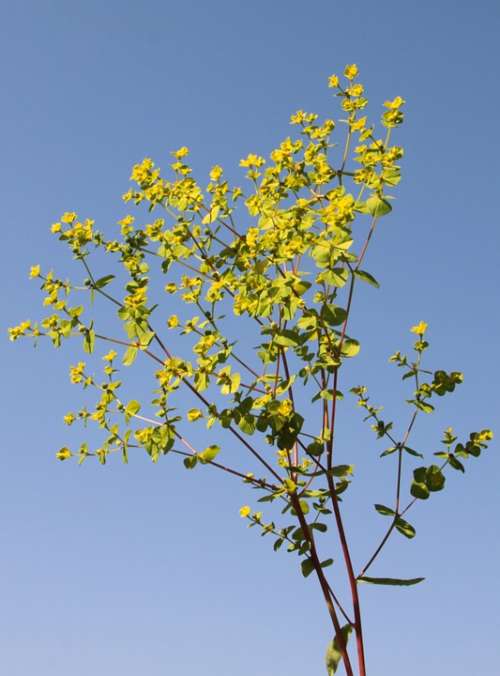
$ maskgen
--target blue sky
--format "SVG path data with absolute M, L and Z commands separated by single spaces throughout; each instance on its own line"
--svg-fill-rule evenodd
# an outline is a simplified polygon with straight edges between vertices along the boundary
M 72 263 L 48 229 L 65 209 L 91 216 L 104 228 L 125 214 L 120 196 L 127 188 L 131 164 L 148 155 L 167 166 L 170 151 L 184 144 L 192 149 L 193 165 L 201 175 L 217 162 L 236 178 L 239 159 L 251 151 L 266 154 L 289 132 L 288 116 L 299 107 L 336 117 L 339 111 L 325 83 L 329 75 L 356 61 L 374 108 L 400 93 L 407 101 L 407 121 L 396 137 L 406 149 L 403 180 L 392 213 L 370 252 L 368 268 L 380 279 L 382 290 L 365 289 L 360 295 L 353 324 L 364 348 L 345 379 L 355 385 L 362 379 L 397 420 L 405 415 L 405 392 L 387 356 L 410 345 L 408 327 L 421 319 L 429 321 L 432 365 L 465 372 L 465 384 L 416 430 L 415 444 L 432 451 L 443 428 L 452 423 L 461 435 L 498 422 L 498 207 L 498 52 L 499 8 L 496 2 L 317 2 L 158 2 L 1 2 L 0 52 L 2 67 L 2 269 L 5 279 L 1 313 L 4 328 L 43 313 L 35 284 L 26 278 L 33 263 L 71 273 Z M 324 673 L 323 653 L 330 634 L 328 620 L 313 578 L 303 581 L 294 559 L 273 549 L 240 521 L 237 509 L 251 498 L 239 484 L 206 468 L 189 474 L 171 457 L 155 466 L 139 456 L 125 468 L 116 460 L 104 468 L 55 462 L 54 450 L 84 436 L 65 427 L 61 417 L 81 400 L 67 379 L 67 365 L 77 360 L 78 350 L 8 343 L 6 337 L 1 347 L 3 447 L 0 457 L 0 599 L 0 643 L 3 670 L 11 676 L 137 675 L 300 676 Z M 373 574 L 428 578 L 422 586 L 405 590 L 363 589 L 369 675 L 439 673 L 497 675 L 499 530 L 499 466 L 496 443 L 461 476 L 451 476 L 447 490 L 416 510 L 412 520 L 419 533 L 413 542 L 395 538 Z M 371 507 L 389 494 L 371 434 L 345 403 L 346 421 L 338 439 L 347 461 L 356 463 L 358 475 L 344 507 L 358 563 L 384 526 Z

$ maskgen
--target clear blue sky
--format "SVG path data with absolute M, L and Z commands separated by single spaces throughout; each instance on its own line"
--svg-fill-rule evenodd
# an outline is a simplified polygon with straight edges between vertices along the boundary
M 300 107 L 336 116 L 338 111 L 326 85 L 327 76 L 356 61 L 374 104 L 399 94 L 407 98 L 407 122 L 397 135 L 407 152 L 397 203 L 370 255 L 369 269 L 383 282 L 381 291 L 369 289 L 360 296 L 356 326 L 364 348 L 349 377 L 355 385 L 363 377 L 377 399 L 398 417 L 405 394 L 387 355 L 409 344 L 408 326 L 424 318 L 430 323 L 433 365 L 465 371 L 465 384 L 417 432 L 414 443 L 433 451 L 443 427 L 452 423 L 461 435 L 488 425 L 498 428 L 499 258 L 498 177 L 498 64 L 499 4 L 493 0 L 424 2 L 229 1 L 28 1 L 0 3 L 0 60 L 2 72 L 1 137 L 3 328 L 42 313 L 40 297 L 26 273 L 32 263 L 72 270 L 64 250 L 49 234 L 48 227 L 66 209 L 112 224 L 124 213 L 119 197 L 127 189 L 130 166 L 148 154 L 166 166 L 169 150 L 188 144 L 200 173 L 217 161 L 237 176 L 236 163 L 250 151 L 266 154 L 288 131 L 288 115 Z M 3 443 L 0 459 L 0 657 L 2 672 L 11 676 L 80 676 L 112 674 L 123 676 L 295 676 L 324 675 L 323 654 L 329 635 L 328 619 L 312 577 L 304 583 L 293 558 L 272 553 L 270 543 L 245 528 L 236 512 L 249 498 L 241 486 L 208 470 L 186 473 L 173 457 L 155 466 L 138 457 L 126 468 L 116 460 L 104 468 L 55 462 L 54 450 L 78 438 L 63 425 L 62 415 L 79 402 L 79 392 L 68 383 L 67 368 L 77 352 L 10 344 L 4 339 L 1 346 Z M 448 489 L 415 512 L 416 540 L 394 539 L 373 574 L 427 577 L 422 586 L 400 591 L 364 588 L 369 676 L 440 674 L 498 676 L 499 461 L 496 443 L 462 476 L 451 476 Z M 345 503 L 358 563 L 384 526 L 370 505 L 387 500 L 388 491 L 375 459 L 378 449 L 357 416 L 340 433 L 347 461 L 357 463 L 357 485 Z

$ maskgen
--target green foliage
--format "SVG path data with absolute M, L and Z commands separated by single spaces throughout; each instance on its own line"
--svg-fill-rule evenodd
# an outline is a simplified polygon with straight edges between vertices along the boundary
M 342 658 L 342 652 L 339 645 L 339 639 L 335 636 L 328 646 L 325 658 L 328 676 L 333 676 L 337 670 Z M 348 624 L 341 628 L 342 640 L 346 646 L 352 630 L 352 624 Z
M 378 585 L 389 586 L 412 586 L 422 582 L 425 578 L 420 577 L 409 579 L 388 578 L 374 577 L 362 576 L 357 579 L 362 582 Z
M 390 445 L 380 454 L 396 481 L 392 506 L 374 505 L 389 526 L 359 575 L 353 569 L 340 507 L 355 473 L 346 451 L 334 443 L 342 395 L 338 384 L 349 361 L 360 353 L 360 342 L 347 333 L 358 283 L 379 288 L 376 278 L 364 268 L 370 243 L 391 209 L 392 189 L 400 182 L 403 149 L 391 142 L 392 131 L 403 122 L 402 97 L 385 101 L 381 135 L 364 113 L 367 103 L 356 65 L 347 65 L 343 79 L 332 75 L 329 83 L 342 107 L 339 122 L 299 110 L 290 119 L 294 130 L 265 158 L 251 153 L 239 162 L 246 179 L 245 187 L 231 184 L 219 165 L 212 166 L 205 186 L 193 177 L 186 146 L 175 151 L 167 176 L 148 158 L 132 167 L 132 187 L 122 196 L 131 211 L 118 221 L 119 231 L 97 230 L 94 221 L 66 211 L 50 230 L 68 248 L 84 277 L 71 282 L 33 265 L 29 277 L 39 280 L 48 314 L 38 322 L 24 321 L 9 330 L 10 340 L 48 338 L 55 347 L 76 337 L 94 363 L 79 362 L 70 368 L 70 381 L 96 394 L 95 406 L 66 414 L 65 424 L 94 422 L 102 432 L 102 443 L 93 450 L 84 442 L 75 453 L 65 445 L 55 454 L 61 462 L 76 457 L 79 465 L 91 457 L 105 465 L 110 454 L 118 453 L 128 463 L 131 450 L 143 449 L 154 463 L 164 456 L 180 456 L 187 470 L 209 465 L 238 478 L 282 523 L 269 520 L 246 504 L 239 513 L 262 536 L 272 535 L 274 549 L 297 555 L 302 576 L 318 579 L 335 633 L 325 658 L 330 676 L 343 660 L 348 676 L 354 674 L 346 646 L 351 629 L 355 629 L 360 675 L 365 676 L 358 583 L 409 586 L 424 580 L 366 576 L 394 530 L 412 540 L 416 530 L 404 517 L 414 504 L 445 488 L 447 467 L 465 473 L 464 459 L 478 458 L 494 435 L 487 429 L 470 434 L 468 442 L 458 444 L 452 429 L 447 427 L 442 441 L 446 450 L 434 453 L 443 462 L 414 468 L 411 487 L 405 490 L 403 465 L 425 455 L 407 445 L 418 415 L 433 413 L 441 398 L 452 393 L 464 379 L 460 371 L 430 370 L 421 366 L 429 345 L 425 321 L 410 328 L 416 338 L 411 358 L 398 351 L 389 358 L 411 383 L 409 423 L 401 431 L 372 404 L 365 385 L 351 388 L 377 439 Z M 334 592 L 324 572 L 334 561 L 319 555 L 321 536 L 333 525 L 339 533 L 354 613 L 352 620 Z M 122 401 L 119 391 L 128 368 L 141 367 L 153 363 L 151 396 Z M 116 329 L 102 334 L 92 310 L 96 295 L 108 302 L 116 320 Z M 204 424 L 215 441 L 199 452 L 188 439 L 191 423 Z M 98 277 L 93 270 L 95 252 L 119 269 Z M 243 469 L 233 442 L 250 455 L 260 474 Z M 103 355 L 102 375 L 96 375 L 95 354 L 104 343 L 115 348 Z M 242 336 L 250 338 L 255 348 L 246 348 Z M 304 395 L 312 406 L 301 409 Z M 185 410 L 177 410 L 178 401 L 186 401 Z M 191 400 L 178 397 L 181 389 Z M 164 313 L 173 306 L 178 314 Z M 158 277 L 163 289 L 158 298 Z M 341 628 L 340 614 L 348 621 Z

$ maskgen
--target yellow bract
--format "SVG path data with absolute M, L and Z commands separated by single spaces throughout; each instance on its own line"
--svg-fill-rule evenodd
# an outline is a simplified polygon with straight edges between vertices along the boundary
M 130 179 L 140 184 L 144 182 L 150 177 L 154 164 L 151 158 L 146 157 L 143 161 L 139 164 L 134 165 L 131 174 Z
M 244 159 L 240 160 L 240 167 L 254 167 L 258 168 L 265 164 L 265 159 L 262 157 L 255 154 L 250 154 Z
M 56 453 L 56 457 L 60 460 L 63 461 L 68 459 L 72 457 L 72 453 L 69 448 L 65 447 L 63 447 Z
M 63 419 L 66 425 L 67 424 L 69 427 L 75 421 L 75 417 L 74 413 L 70 412 L 71 413 L 66 414 Z
M 61 222 L 67 224 L 71 224 L 76 220 L 77 216 L 78 215 L 74 212 L 66 212 L 62 215 L 61 219 Z
M 83 377 L 84 370 L 86 366 L 85 362 L 81 361 L 77 365 L 70 368 L 70 381 L 74 384 L 78 383 L 82 381 Z
M 349 87 L 346 91 L 348 95 L 353 97 L 357 97 L 361 96 L 364 92 L 364 88 L 362 84 L 358 83 L 356 83 Z
M 352 122 L 351 121 L 350 127 L 352 131 L 360 131 L 364 130 L 367 120 L 367 118 L 368 117 L 364 116 Z
M 403 104 L 404 106 L 405 101 L 401 96 L 397 96 L 391 101 L 386 101 L 384 104 L 385 107 L 391 110 L 395 110 L 399 109 Z
M 354 79 L 357 76 L 358 72 L 358 68 L 356 64 L 350 64 L 345 67 L 344 74 L 347 79 L 350 80 Z
M 428 327 L 427 323 L 423 321 L 420 321 L 419 324 L 415 325 L 416 326 L 411 327 L 410 331 L 418 335 L 424 335 Z
M 223 169 L 219 165 L 215 165 L 211 170 L 209 175 L 211 180 L 214 181 L 218 181 L 222 175 L 223 173 Z
M 293 410 L 293 405 L 291 401 L 292 400 L 286 399 L 281 402 L 278 410 L 280 414 L 286 417 L 288 417 Z
M 331 88 L 337 88 L 339 85 L 339 77 L 336 75 L 334 74 L 330 76 L 328 82 L 328 86 Z
M 175 158 L 180 159 L 187 156 L 189 153 L 189 148 L 185 146 L 181 146 L 178 150 L 171 153 Z
M 25 335 L 27 331 L 31 328 L 31 323 L 29 320 L 22 322 L 17 326 L 8 328 L 9 338 L 11 341 L 15 341 L 20 337 Z

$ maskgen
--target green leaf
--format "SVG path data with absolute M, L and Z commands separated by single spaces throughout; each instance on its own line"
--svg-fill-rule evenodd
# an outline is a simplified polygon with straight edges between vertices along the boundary
M 429 490 L 433 492 L 439 491 L 443 489 L 445 484 L 445 477 L 442 473 L 441 469 L 436 465 L 432 465 L 427 469 L 426 478 L 426 484 Z
M 273 548 L 275 552 L 279 550 L 283 544 L 284 540 L 285 539 L 279 538 L 274 543 Z
M 415 536 L 416 532 L 413 526 L 406 521 L 400 517 L 397 517 L 395 521 L 395 528 L 402 534 L 407 538 L 411 539 Z
M 333 561 L 332 557 L 321 562 L 321 568 L 325 568 L 333 564 Z
M 95 340 L 95 334 L 94 329 L 90 328 L 85 330 L 83 343 L 83 348 L 85 352 L 89 354 L 93 352 L 94 348 Z
M 318 277 L 318 281 L 325 281 L 326 283 L 339 288 L 343 287 L 346 283 L 349 277 L 349 272 L 347 268 L 335 268 L 322 272 Z
M 95 281 L 95 285 L 94 283 L 95 288 L 99 289 L 103 288 L 111 282 L 115 277 L 114 275 L 106 275 Z
M 394 516 L 395 514 L 394 510 L 390 508 L 380 504 L 375 504 L 374 506 L 377 512 L 385 516 Z
M 324 446 L 322 443 L 318 442 L 313 442 L 307 446 L 307 452 L 311 455 L 318 456 L 322 454 L 324 450 Z
M 427 468 L 425 467 L 418 467 L 413 471 L 415 481 L 421 483 L 425 483 L 426 479 L 427 472 Z
M 298 345 L 297 336 L 294 332 L 290 331 L 283 331 L 282 333 L 275 336 L 274 339 L 274 343 L 280 346 L 285 347 L 294 347 Z
M 354 357 L 359 353 L 360 349 L 360 345 L 358 341 L 354 339 L 349 338 L 345 338 L 343 343 L 341 352 L 343 356 L 348 357 Z
M 310 507 L 307 501 L 302 499 L 299 500 L 299 501 L 301 509 L 304 515 L 306 515 L 309 513 L 310 509 Z
M 358 581 L 373 584 L 379 585 L 394 586 L 410 586 L 415 585 L 421 582 L 426 578 L 422 577 L 408 579 L 388 578 L 370 577 L 364 576 L 358 578 Z
M 255 416 L 250 414 L 246 414 L 239 419 L 238 425 L 242 432 L 246 434 L 250 435 L 254 434 L 256 424 L 255 420 Z
M 149 345 L 156 335 L 154 331 L 145 331 L 140 333 L 139 337 L 140 341 L 140 348 L 141 350 L 145 350 Z
M 125 352 L 122 359 L 122 363 L 124 366 L 128 366 L 132 365 L 136 358 L 138 353 L 138 348 L 134 346 L 130 346 Z
M 134 415 L 141 409 L 141 405 L 138 401 L 134 400 L 131 400 L 127 405 L 125 408 L 124 415 L 126 422 L 129 422 L 130 418 Z
M 305 558 L 301 563 L 301 567 L 302 575 L 306 578 L 313 572 L 314 568 L 313 561 L 309 558 Z
M 429 403 L 423 401 L 418 399 L 414 399 L 416 400 L 407 400 L 408 403 L 412 404 L 417 408 L 423 412 L 428 414 L 433 412 L 434 410 L 434 406 Z
M 312 249 L 311 256 L 315 261 L 318 267 L 323 268 L 327 267 L 330 261 L 330 249 L 329 245 L 325 242 L 321 242 Z
M 342 655 L 337 637 L 335 637 L 328 645 L 325 659 L 328 675 L 329 676 L 333 676 L 335 673 L 342 659 Z M 341 633 L 345 646 L 347 646 L 349 636 L 352 630 L 352 626 L 348 624 L 341 628 Z
M 375 287 L 379 289 L 380 285 L 376 279 L 369 273 L 365 271 L 359 270 L 354 270 L 354 272 L 355 276 Z
M 337 326 L 342 324 L 346 320 L 347 316 L 346 310 L 332 304 L 324 305 L 322 313 L 323 317 L 330 326 Z
M 241 378 L 239 373 L 234 373 L 236 374 L 231 375 L 231 379 L 230 392 L 231 394 L 235 393 L 239 389 Z
M 389 213 L 392 209 L 391 205 L 386 199 L 382 198 L 375 194 L 366 200 L 366 206 L 369 213 L 376 217 L 380 217 L 385 215 Z
M 216 445 L 210 445 L 205 450 L 198 454 L 199 460 L 203 463 L 211 462 L 216 458 L 220 451 L 220 447 Z
M 196 465 L 198 461 L 198 459 L 196 455 L 192 455 L 194 456 L 185 457 L 183 461 L 184 465 L 187 469 L 193 469 Z
M 404 449 L 407 453 L 413 456 L 423 458 L 424 456 L 423 454 L 418 452 L 413 449 L 410 448 L 406 446 L 405 445 Z
M 384 169 L 382 173 L 382 177 L 385 183 L 389 185 L 394 186 L 398 185 L 401 179 L 400 168 L 396 166 L 392 167 L 388 167 Z
M 426 485 L 426 484 L 422 482 L 418 482 L 414 480 L 411 485 L 410 492 L 412 496 L 421 499 L 428 499 L 429 495 L 430 495 L 429 490 Z
M 448 459 L 451 466 L 453 468 L 464 473 L 465 471 L 464 465 L 452 454 L 449 454 L 449 455 Z
M 354 465 L 348 465 L 345 464 L 341 465 L 333 466 L 329 473 L 332 476 L 340 478 L 347 476 L 352 475 L 354 470 Z

